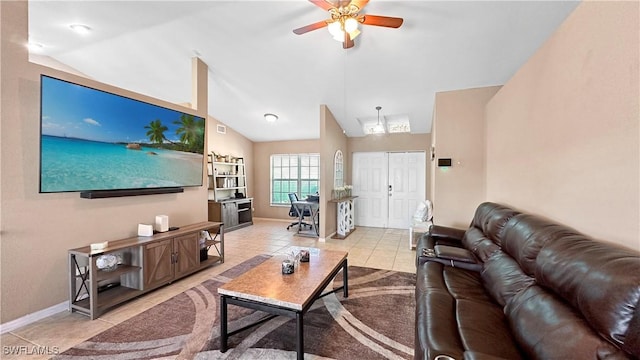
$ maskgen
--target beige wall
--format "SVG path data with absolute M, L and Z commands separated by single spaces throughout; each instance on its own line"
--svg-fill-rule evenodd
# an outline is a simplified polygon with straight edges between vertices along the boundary
M 339 150 L 343 151 L 343 155 L 347 153 L 347 138 L 342 129 L 329 109 L 326 105 L 320 105 L 320 159 L 321 165 L 320 170 L 321 174 L 320 207 L 320 238 L 326 238 L 334 235 L 337 229 L 337 209 L 335 203 L 329 203 L 332 197 L 332 191 L 334 187 L 334 165 L 335 153 Z M 344 174 L 350 173 L 350 160 L 345 155 L 344 160 Z
M 27 40 L 27 1 L 0 1 L 1 56 L 0 61 L 0 136 L 0 207 L 0 225 L 1 323 L 68 301 L 68 277 L 67 250 L 95 242 L 117 239 L 136 235 L 138 223 L 151 223 L 158 214 L 169 215 L 171 225 L 181 225 L 206 220 L 206 187 L 185 188 L 185 193 L 91 200 L 81 199 L 77 193 L 38 194 L 39 134 L 39 74 L 44 71 L 51 75 L 78 82 L 101 89 L 180 110 L 186 110 L 173 104 L 160 101 L 29 63 L 25 44 Z M 198 114 L 207 114 L 205 106 L 198 110 Z
M 397 151 L 428 151 L 431 143 L 430 134 L 388 134 L 384 135 L 372 135 L 360 137 L 352 137 L 348 138 L 348 153 L 360 152 Z
M 556 32 L 498 93 L 489 103 L 487 109 L 487 198 L 554 219 L 600 239 L 640 249 L 640 219 L 639 78 L 639 24 L 640 2 L 582 2 Z
M 255 142 L 253 148 L 253 156 L 254 162 L 253 169 L 254 177 L 253 182 L 255 191 L 253 191 L 255 212 L 254 217 L 278 219 L 291 219 L 288 214 L 291 206 L 270 206 L 270 156 L 274 154 L 320 153 L 320 140 L 297 140 L 291 141 Z
M 430 136 L 430 140 L 431 146 L 427 154 L 427 164 L 428 174 L 427 172 L 428 185 L 427 198 L 432 200 L 435 195 L 435 178 L 436 164 L 435 157 L 437 156 L 437 152 L 435 150 L 437 146 L 436 141 L 437 131 L 435 119 L 435 113 L 437 109 L 437 104 L 434 100 L 434 105 L 432 119 L 432 127 Z
M 255 177 L 253 157 L 254 153 L 253 149 L 254 143 L 230 127 L 210 116 L 208 118 L 208 139 L 207 146 L 209 155 L 213 152 L 217 154 L 230 155 L 234 157 L 243 157 L 245 166 L 247 185 L 247 197 L 253 197 L 255 193 L 254 189 Z M 226 134 L 217 133 L 217 125 L 222 125 L 226 126 Z M 212 194 L 210 194 L 209 198 L 212 198 Z
M 434 184 L 434 191 L 432 199 L 434 206 L 434 220 L 436 224 L 462 228 L 467 227 L 478 205 L 485 200 L 485 116 L 484 111 L 487 103 L 501 87 L 489 87 L 443 92 L 437 93 L 435 98 L 436 108 L 434 115 L 434 126 L 438 128 L 435 134 L 436 151 L 436 160 L 431 162 Z M 452 167 L 437 167 L 437 158 L 452 158 Z

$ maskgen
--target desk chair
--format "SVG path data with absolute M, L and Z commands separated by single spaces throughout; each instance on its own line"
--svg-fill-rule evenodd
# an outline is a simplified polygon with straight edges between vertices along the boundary
M 296 193 L 289 193 L 288 196 L 291 203 L 289 214 L 290 217 L 296 218 L 296 221 L 287 226 L 287 230 L 294 226 L 306 226 L 311 229 L 311 224 L 304 222 L 304 217 L 310 217 L 311 215 L 308 209 L 304 209 L 302 216 L 303 221 L 301 222 L 299 221 L 300 217 L 299 211 L 298 211 L 297 207 L 293 205 L 293 202 L 299 200 Z

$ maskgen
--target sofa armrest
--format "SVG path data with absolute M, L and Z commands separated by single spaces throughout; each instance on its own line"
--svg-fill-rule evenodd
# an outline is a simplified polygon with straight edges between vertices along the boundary
M 450 260 L 471 263 L 478 263 L 477 259 L 472 252 L 464 248 L 460 248 L 456 247 L 441 245 L 436 245 L 434 248 L 434 253 L 436 257 L 448 260 Z
M 466 231 L 467 230 L 435 225 L 430 227 L 429 235 L 436 239 L 443 238 L 450 240 L 454 240 L 461 241 Z
M 423 249 L 422 253 L 417 257 L 417 267 L 418 267 L 427 262 L 434 262 L 439 263 L 443 265 L 478 272 L 482 271 L 483 265 L 480 263 L 473 261 L 476 258 L 469 258 L 461 257 L 461 259 L 448 258 L 438 257 L 435 250 L 429 249 Z M 457 249 L 452 247 L 444 247 L 450 249 Z M 452 254 L 455 252 L 452 251 L 448 254 Z M 470 255 L 473 257 L 473 254 Z

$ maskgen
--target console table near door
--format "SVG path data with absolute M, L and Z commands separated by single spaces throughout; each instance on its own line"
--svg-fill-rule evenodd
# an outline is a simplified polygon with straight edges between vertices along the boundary
M 354 200 L 358 196 L 351 196 L 337 199 L 333 199 L 328 202 L 332 203 L 336 203 L 337 209 L 337 230 L 336 235 L 332 236 L 332 238 L 337 239 L 343 239 L 350 235 L 355 230 L 354 213 Z

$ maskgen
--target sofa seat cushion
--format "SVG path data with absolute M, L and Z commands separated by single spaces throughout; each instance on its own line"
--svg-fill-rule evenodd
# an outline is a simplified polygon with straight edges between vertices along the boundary
M 464 350 L 458 333 L 455 313 L 455 300 L 447 290 L 445 282 L 442 275 L 443 265 L 435 262 L 426 262 L 419 265 L 416 275 L 416 312 L 415 321 L 416 325 L 415 344 L 415 359 L 431 359 L 438 355 L 446 355 L 458 360 L 463 357 Z
M 466 299 L 476 302 L 493 303 L 487 292 L 485 290 L 482 285 L 482 280 L 480 277 L 478 272 L 466 271 L 462 269 L 445 266 L 442 271 L 442 275 L 447 292 L 453 297 L 458 300 Z
M 458 330 L 465 350 L 510 359 L 518 359 L 522 358 L 510 331 L 508 324 L 501 307 L 489 302 L 480 302 L 464 299 L 456 300 L 456 315 L 458 323 Z
M 432 358 L 437 355 L 445 355 L 461 360 L 466 352 L 475 352 L 499 358 L 517 359 L 521 357 L 510 331 L 501 307 L 484 290 L 479 273 L 458 268 L 453 268 L 434 262 L 426 262 L 419 265 L 416 278 L 416 358 Z

